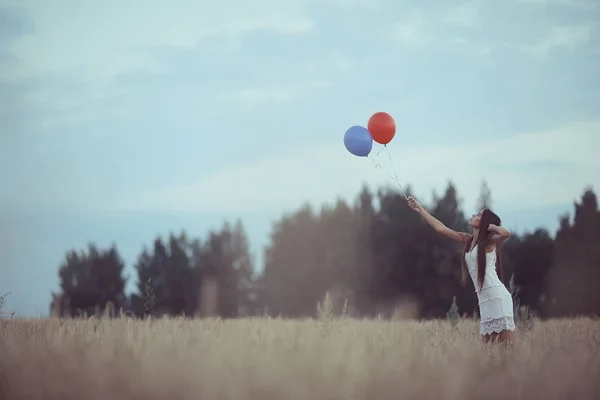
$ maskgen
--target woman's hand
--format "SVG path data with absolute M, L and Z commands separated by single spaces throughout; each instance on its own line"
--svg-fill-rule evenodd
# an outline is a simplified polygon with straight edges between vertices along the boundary
M 496 242 L 498 243 L 503 241 L 507 239 L 511 236 L 511 232 L 504 228 L 503 227 L 492 224 L 490 224 L 487 230 L 489 232 L 493 234 L 491 238 Z
M 498 230 L 499 227 L 498 226 L 493 224 L 489 224 L 487 231 L 491 233 L 499 233 Z
M 410 208 L 416 211 L 420 211 L 422 208 L 421 206 L 413 197 L 409 196 L 407 200 L 407 203 Z
M 507 230 L 499 226 L 494 224 L 490 224 L 488 227 L 488 232 L 502 235 L 503 234 L 507 234 L 508 232 Z
M 454 231 L 454 230 L 447 227 L 440 221 L 434 217 L 413 198 L 409 196 L 407 199 L 408 206 L 412 209 L 420 214 L 424 218 L 428 225 L 432 227 L 436 232 L 449 238 L 453 240 L 464 244 L 467 236 L 467 234 Z

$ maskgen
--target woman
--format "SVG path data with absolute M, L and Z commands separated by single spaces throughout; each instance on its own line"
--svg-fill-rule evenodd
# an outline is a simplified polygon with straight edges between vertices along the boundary
M 485 209 L 473 215 L 467 223 L 473 228 L 473 234 L 457 232 L 449 228 L 430 214 L 413 198 L 409 196 L 408 201 L 409 207 L 421 214 L 427 223 L 437 232 L 464 245 L 462 257 L 462 274 L 463 284 L 465 283 L 467 270 L 471 277 L 477 293 L 481 320 L 480 325 L 480 333 L 483 337 L 485 343 L 496 340 L 503 342 L 512 340 L 515 328 L 512 297 L 510 293 L 501 281 L 502 275 L 498 245 L 510 237 L 510 232 L 502 227 L 500 218 L 489 209 Z

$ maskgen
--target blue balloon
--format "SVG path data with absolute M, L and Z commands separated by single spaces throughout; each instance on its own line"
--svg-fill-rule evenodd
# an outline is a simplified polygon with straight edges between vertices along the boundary
M 373 140 L 371 135 L 369 131 L 364 127 L 360 126 L 351 126 L 346 132 L 344 136 L 344 144 L 347 150 L 353 155 L 361 157 L 365 157 L 369 155 L 372 149 L 373 144 Z

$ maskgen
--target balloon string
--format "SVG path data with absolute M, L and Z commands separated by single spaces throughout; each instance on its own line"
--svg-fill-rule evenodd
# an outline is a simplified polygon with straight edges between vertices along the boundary
M 389 149 L 386 144 L 384 147 L 385 148 L 388 155 L 389 160 L 392 167 L 392 169 L 394 173 L 396 182 L 400 183 L 399 182 L 399 179 L 397 175 L 393 161 Z M 406 198 L 406 195 L 405 196 Z
M 393 181 L 397 183 L 401 190 L 404 196 L 408 201 L 408 196 L 407 196 L 403 187 L 399 181 L 397 175 L 394 170 L 395 176 L 393 176 L 386 171 L 373 157 L 374 156 L 368 155 L 369 159 L 371 159 L 374 164 L 375 168 L 379 168 L 380 169 L 390 177 Z M 378 155 L 382 150 L 382 149 L 377 153 Z

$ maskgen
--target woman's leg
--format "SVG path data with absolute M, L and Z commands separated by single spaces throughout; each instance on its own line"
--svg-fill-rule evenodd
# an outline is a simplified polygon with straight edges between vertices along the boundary
M 493 343 L 496 339 L 498 335 L 497 333 L 491 333 L 493 334 L 488 334 L 483 336 L 483 341 L 486 345 L 487 344 L 491 342 Z
M 499 333 L 494 333 L 486 335 L 483 336 L 484 343 L 485 343 L 494 342 L 503 343 L 511 344 L 514 338 L 514 332 L 509 330 L 504 330 Z
M 514 332 L 509 330 L 504 330 L 500 332 L 498 336 L 499 342 L 504 343 L 512 343 L 514 338 Z

